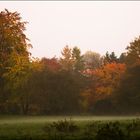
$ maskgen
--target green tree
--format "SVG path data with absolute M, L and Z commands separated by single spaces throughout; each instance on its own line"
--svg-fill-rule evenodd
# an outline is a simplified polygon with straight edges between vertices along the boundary
M 35 72 L 32 77 L 33 78 L 32 81 L 34 89 L 33 89 L 35 94 L 34 95 L 33 97 L 34 103 L 39 108 L 40 112 L 40 113 L 47 114 L 64 114 L 77 113 L 79 110 L 80 105 L 79 107 L 80 94 L 83 89 L 84 89 L 85 85 L 85 77 L 80 74 L 81 73 L 76 73 L 69 71 L 63 70 L 59 71 L 55 71 L 55 72 L 50 70 L 46 67 L 44 67 L 41 71 Z
M 125 73 L 122 77 L 121 81 L 120 86 L 117 90 L 116 93 L 116 97 L 115 95 L 114 100 L 116 100 L 118 108 L 118 110 L 119 110 L 125 113 L 139 113 L 140 111 L 139 109 L 140 105 L 140 91 L 139 93 L 140 89 L 140 69 L 140 37 L 136 38 L 135 37 L 134 41 L 130 42 L 129 46 L 126 49 L 127 51 L 122 57 L 127 66 L 126 72 Z M 129 107 L 129 111 L 128 109 Z
M 136 113 L 140 113 L 140 62 L 136 63 L 132 66 L 130 66 L 128 67 L 126 72 L 124 76 L 123 76 L 121 81 L 120 86 L 116 92 L 116 96 L 115 97 L 117 104 L 118 110 L 122 111 L 124 114 L 129 113 L 129 114 Z
M 118 61 L 118 59 L 116 55 L 115 56 L 115 52 L 111 52 L 111 54 L 108 53 L 108 50 L 105 55 L 103 60 L 104 62 L 104 64 L 113 63 L 115 62 L 116 64 Z
M 135 39 L 135 40 L 129 43 L 131 44 L 126 48 L 127 52 L 126 63 L 129 65 L 133 64 L 138 61 L 140 60 L 140 37 L 136 38 Z
M 73 70 L 73 63 L 72 54 L 72 50 L 73 49 L 69 48 L 69 46 L 67 46 L 63 48 L 62 53 L 61 51 L 62 57 L 60 59 L 60 63 L 62 67 L 63 70 Z
M 72 58 L 74 62 L 74 66 L 73 66 L 75 71 L 79 71 L 83 69 L 84 68 L 83 57 L 81 56 L 81 52 L 79 48 L 78 47 L 74 47 L 72 50 Z
M 126 53 L 121 53 L 121 54 L 118 60 L 120 64 L 121 63 L 126 63 L 126 59 L 127 55 Z

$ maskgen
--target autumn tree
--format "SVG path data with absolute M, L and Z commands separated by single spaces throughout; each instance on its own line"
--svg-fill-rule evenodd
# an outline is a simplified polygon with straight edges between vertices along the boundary
M 40 64 L 42 64 L 42 67 L 46 68 L 45 67 L 49 70 L 53 72 L 60 70 L 61 67 L 57 58 L 53 57 L 55 58 L 45 58 L 45 57 L 41 59 Z
M 111 64 L 108 64 L 104 66 L 100 69 L 94 71 L 93 74 L 93 78 L 95 78 L 97 80 L 96 85 L 97 83 L 96 88 L 96 92 L 99 96 L 101 94 L 107 96 L 105 95 L 109 95 L 113 93 L 113 90 L 119 86 L 119 82 L 121 78 L 124 73 L 126 68 L 125 69 L 125 64 L 113 63 L 109 63 Z
M 16 84 L 18 84 L 13 87 L 15 87 L 20 83 L 11 80 L 16 79 L 16 81 L 21 81 L 17 79 L 20 77 L 24 77 L 25 76 L 24 71 L 25 67 L 28 67 L 30 53 L 28 52 L 28 48 L 32 46 L 29 44 L 29 40 L 24 33 L 25 29 L 25 26 L 26 22 L 22 22 L 21 19 L 20 14 L 16 12 L 9 12 L 6 8 L 4 11 L 0 12 L 0 87 L 1 91 L 0 95 L 3 100 L 3 103 L 1 100 L 1 105 L 6 102 L 10 100 L 8 98 L 11 91 L 13 90 L 7 91 L 8 88 L 7 87 L 10 83 L 11 81 Z
M 111 96 L 114 92 L 119 86 L 121 78 L 124 73 L 126 68 L 125 65 L 126 64 L 115 63 L 111 63 L 106 65 L 98 69 L 86 71 L 88 76 L 89 75 L 92 79 L 89 88 L 86 90 L 84 94 L 85 98 L 88 102 L 89 106 L 91 109 L 94 108 L 95 104 L 100 101 L 106 99 Z
M 27 48 L 31 46 L 28 42 L 29 40 L 24 33 L 25 29 L 25 26 L 26 22 L 22 22 L 21 19 L 20 14 L 16 12 L 10 12 L 7 10 L 0 12 L 0 61 L 1 71 L 5 72 L 6 71 L 8 66 L 14 65 L 13 63 L 9 63 L 7 62 L 10 57 L 15 54 L 20 55 L 26 56 L 27 57 L 29 56 L 29 52 L 28 52 Z

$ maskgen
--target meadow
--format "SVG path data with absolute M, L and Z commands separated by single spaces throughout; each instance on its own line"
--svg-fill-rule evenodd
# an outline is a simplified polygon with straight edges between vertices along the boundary
M 135 140 L 140 139 L 140 117 L 136 116 L 0 116 L 0 140 L 17 140 L 49 140 L 58 139 L 62 140 L 72 139 L 83 140 L 81 139 L 98 140 L 115 140 L 113 139 L 120 140 Z

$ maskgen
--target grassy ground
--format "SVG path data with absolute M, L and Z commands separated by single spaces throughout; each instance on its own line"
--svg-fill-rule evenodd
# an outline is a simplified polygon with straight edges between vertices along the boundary
M 92 134 L 96 135 L 97 131 L 101 128 L 102 124 L 106 124 L 110 122 L 119 122 L 119 128 L 120 126 L 122 131 L 126 129 L 127 129 L 126 125 L 131 124 L 133 125 L 133 120 L 134 120 L 139 117 L 137 116 L 116 116 L 112 117 L 108 116 L 103 117 L 95 116 L 45 116 L 0 116 L 0 140 L 15 139 L 34 139 L 38 140 L 49 139 L 64 139 L 64 137 L 67 139 L 83 139 L 88 136 L 90 137 Z M 70 133 L 65 131 L 66 127 L 65 126 L 65 121 L 59 121 L 61 120 L 65 120 L 65 119 L 69 121 L 70 119 L 78 129 L 71 132 Z M 133 130 L 132 129 L 133 133 L 132 135 L 139 135 L 140 133 L 140 128 L 138 125 L 135 131 Z M 60 127 L 64 127 L 64 128 L 63 130 L 59 129 Z M 59 123 L 57 124 L 58 128 L 57 129 L 55 122 Z M 139 126 L 140 124 L 138 120 L 138 124 Z M 94 136 L 93 139 L 95 139 Z M 109 131 L 111 130 L 106 130 Z
M 78 121 L 82 122 L 89 121 L 99 121 L 99 120 L 103 121 L 107 121 L 110 120 L 108 121 L 119 120 L 131 120 L 136 118 L 140 118 L 140 116 L 2 116 L 4 115 L 0 116 L 0 124 L 12 124 L 17 123 L 15 124 L 24 123 L 45 123 L 57 121 L 67 119 L 72 119 L 74 121 Z

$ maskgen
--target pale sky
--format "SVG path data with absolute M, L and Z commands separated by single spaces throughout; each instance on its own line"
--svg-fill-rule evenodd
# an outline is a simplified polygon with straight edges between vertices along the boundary
M 34 57 L 58 57 L 61 55 L 61 51 L 67 44 L 71 47 L 77 46 L 81 49 L 82 53 L 84 53 L 89 50 L 97 52 L 102 55 L 106 53 L 106 51 L 112 52 L 113 50 L 118 56 L 122 52 L 124 52 L 127 45 L 136 37 L 140 36 L 140 2 L 138 1 L 92 1 L 31 1 L 0 1 L 0 12 L 6 8 L 10 11 L 14 12 L 15 11 L 19 12 L 24 21 L 28 21 L 30 23 L 25 27 L 27 27 L 26 36 L 30 39 L 33 46 L 31 52 Z

